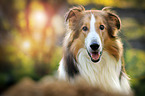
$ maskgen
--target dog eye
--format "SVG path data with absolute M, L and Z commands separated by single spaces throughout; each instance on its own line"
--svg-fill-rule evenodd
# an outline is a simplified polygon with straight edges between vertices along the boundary
M 104 29 L 104 25 L 100 25 L 99 29 L 100 27 L 100 30 L 102 30 Z
M 87 31 L 88 29 L 85 25 L 82 29 L 83 31 Z

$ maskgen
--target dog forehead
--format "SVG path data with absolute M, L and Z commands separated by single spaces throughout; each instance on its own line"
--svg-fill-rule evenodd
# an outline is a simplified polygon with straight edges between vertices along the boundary
M 96 18 L 94 19 L 98 19 L 98 20 L 104 17 L 105 17 L 106 13 L 104 11 L 100 10 L 86 10 L 84 13 L 84 20 L 91 20 L 92 15 Z

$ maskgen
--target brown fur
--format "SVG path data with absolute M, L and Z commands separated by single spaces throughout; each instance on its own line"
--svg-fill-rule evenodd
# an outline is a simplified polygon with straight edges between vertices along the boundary
M 90 17 L 90 13 L 91 11 L 94 15 L 95 13 L 96 23 L 95 25 L 98 26 L 98 30 L 97 28 L 96 31 L 100 36 L 103 44 L 104 50 L 106 50 L 108 52 L 114 57 L 115 57 L 118 61 L 121 56 L 122 58 L 123 49 L 122 45 L 119 38 L 118 38 L 117 34 L 120 28 L 121 22 L 119 17 L 115 14 L 108 11 L 105 11 L 105 7 L 103 10 L 85 10 L 82 6 L 80 7 L 75 7 L 71 9 L 70 10 L 67 14 L 66 17 L 67 25 L 69 26 L 66 28 L 70 29 L 67 31 L 71 31 L 70 36 L 69 38 L 65 39 L 64 43 L 65 42 L 66 42 L 64 48 L 66 52 L 71 51 L 72 54 L 76 61 L 76 57 L 79 49 L 84 47 L 84 40 L 88 33 L 89 32 L 84 32 L 80 29 L 84 26 L 87 26 L 89 29 Z M 100 24 L 103 24 L 105 26 L 105 30 L 102 31 L 104 32 L 100 32 L 99 27 Z M 64 53 L 66 53 L 65 51 Z M 67 49 L 69 50 L 66 50 Z

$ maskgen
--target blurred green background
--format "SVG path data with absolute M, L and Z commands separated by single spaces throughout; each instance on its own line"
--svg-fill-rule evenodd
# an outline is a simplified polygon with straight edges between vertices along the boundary
M 101 9 L 106 6 L 111 6 L 116 13 L 120 16 L 122 23 L 122 28 L 119 34 L 120 38 L 121 37 L 124 44 L 124 54 L 126 66 L 126 70 L 128 74 L 131 79 L 131 86 L 137 96 L 144 96 L 145 92 L 145 32 L 145 0 L 0 0 L 0 93 L 4 92 L 7 89 L 11 86 L 15 84 L 20 80 L 25 77 L 29 77 L 37 81 L 45 76 L 50 75 L 56 76 L 56 72 L 59 64 L 59 62 L 62 56 L 62 41 L 64 37 L 65 32 L 64 23 L 64 15 L 70 7 L 78 5 L 84 5 L 86 9 Z

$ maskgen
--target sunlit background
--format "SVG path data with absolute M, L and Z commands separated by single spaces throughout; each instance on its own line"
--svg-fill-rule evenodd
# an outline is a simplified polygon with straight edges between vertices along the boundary
M 84 5 L 86 9 L 101 9 L 105 6 L 111 6 L 116 13 L 120 16 L 122 23 L 122 27 L 121 31 L 119 35 L 123 40 L 125 51 L 124 49 L 124 54 L 126 66 L 126 70 L 129 75 L 131 79 L 131 85 L 133 89 L 138 96 L 144 96 L 145 92 L 144 93 L 145 87 L 145 0 L 0 0 L 0 94 L 18 82 L 24 77 L 28 77 L 36 81 L 41 79 L 48 75 L 54 76 L 58 75 L 56 73 L 60 60 L 62 56 L 62 43 L 64 36 L 65 32 L 64 23 L 64 16 L 68 9 L 76 5 Z

